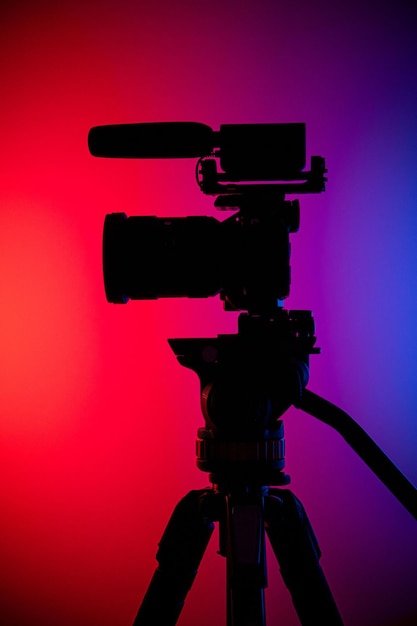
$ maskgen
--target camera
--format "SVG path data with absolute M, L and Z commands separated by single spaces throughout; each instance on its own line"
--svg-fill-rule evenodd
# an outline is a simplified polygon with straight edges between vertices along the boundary
M 95 156 L 118 158 L 198 158 L 196 170 L 198 184 L 203 193 L 218 196 L 214 204 L 219 209 L 232 211 L 231 215 L 222 221 L 206 216 L 159 218 L 155 216 L 129 216 L 125 213 L 112 213 L 105 217 L 103 235 L 103 272 L 106 297 L 109 302 L 125 304 L 128 300 L 174 297 L 204 298 L 219 295 L 226 310 L 247 311 L 251 314 L 263 314 L 275 311 L 280 302 L 290 294 L 290 251 L 289 234 L 297 231 L 299 226 L 299 202 L 285 200 L 285 194 L 319 192 L 325 190 L 325 162 L 321 157 L 312 157 L 310 171 L 304 171 L 306 159 L 305 123 L 273 124 L 222 124 L 218 132 L 198 122 L 159 122 L 153 123 L 108 125 L 93 127 L 89 134 L 89 150 Z

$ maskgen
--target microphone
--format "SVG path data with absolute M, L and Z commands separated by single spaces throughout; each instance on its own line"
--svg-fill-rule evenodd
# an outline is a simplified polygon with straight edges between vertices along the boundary
M 91 155 L 99 157 L 122 158 L 189 158 L 207 156 L 212 153 L 214 146 L 214 137 L 218 134 L 207 125 L 196 122 L 154 122 L 148 123 L 119 124 L 91 127 L 88 136 L 88 145 Z

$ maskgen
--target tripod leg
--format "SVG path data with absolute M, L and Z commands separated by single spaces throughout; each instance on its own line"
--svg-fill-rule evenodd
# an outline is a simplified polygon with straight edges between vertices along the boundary
M 315 626 L 319 624 L 325 624 L 331 626 L 343 626 L 342 620 L 319 562 L 321 553 L 313 530 L 301 502 L 288 490 L 270 489 L 265 504 L 266 531 L 279 565 L 283 579 L 291 595 L 294 606 L 303 626 Z
M 264 592 L 267 582 L 265 555 L 265 539 L 263 509 L 263 497 L 259 495 L 242 494 L 238 496 L 226 495 L 226 535 L 223 539 L 224 549 L 220 553 L 226 556 L 227 578 L 227 626 L 265 626 L 265 615 Z M 220 532 L 222 537 L 224 531 L 221 526 L 224 520 L 220 519 Z
M 200 499 L 206 494 L 207 490 L 192 490 L 177 505 L 162 536 L 157 554 L 158 565 L 132 626 L 172 626 L 176 624 L 184 604 L 185 598 L 195 578 L 201 560 L 214 528 L 213 522 L 205 518 L 200 511 Z

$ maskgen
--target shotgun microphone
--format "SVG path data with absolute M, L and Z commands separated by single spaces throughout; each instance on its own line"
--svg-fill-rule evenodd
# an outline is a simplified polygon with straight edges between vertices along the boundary
M 155 122 L 151 123 L 116 124 L 112 125 L 96 126 L 90 129 L 88 136 L 88 145 L 91 155 L 100 157 L 121 158 L 189 158 L 207 156 L 213 151 L 216 132 L 207 125 L 196 122 Z

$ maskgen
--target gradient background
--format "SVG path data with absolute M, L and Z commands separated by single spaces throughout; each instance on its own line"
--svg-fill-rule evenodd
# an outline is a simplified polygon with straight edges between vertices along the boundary
M 325 156 L 329 173 L 326 193 L 301 198 L 301 231 L 292 236 L 292 289 L 286 307 L 312 309 L 322 354 L 312 358 L 309 388 L 348 411 L 413 482 L 417 484 L 417 247 L 417 149 L 417 12 L 415 2 L 325 2 L 129 1 L 19 2 L 3 1 L 0 16 L 1 91 L 0 246 L 1 585 L 0 622 L 6 626 L 121 626 L 131 624 L 154 569 L 157 543 L 176 502 L 191 489 L 207 486 L 207 476 L 195 468 L 194 449 L 196 430 L 201 424 L 198 376 L 178 364 L 166 341 L 168 337 L 207 336 L 236 331 L 236 315 L 224 312 L 219 300 L 162 300 L 117 306 L 106 303 L 102 284 L 101 235 L 106 212 L 164 216 L 217 215 L 210 197 L 202 195 L 194 181 L 195 161 L 115 161 L 91 158 L 87 148 L 87 130 L 96 124 L 153 121 L 200 121 L 217 129 L 221 123 L 301 122 L 307 123 L 307 153 Z M 417 624 L 417 523 L 334 431 L 295 408 L 286 414 L 287 466 L 292 488 L 305 505 L 323 551 L 322 564 L 347 626 Z M 181 626 L 225 624 L 225 565 L 213 536 L 179 622 Z M 268 551 L 267 625 L 299 623 L 272 555 Z

